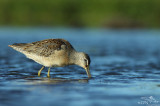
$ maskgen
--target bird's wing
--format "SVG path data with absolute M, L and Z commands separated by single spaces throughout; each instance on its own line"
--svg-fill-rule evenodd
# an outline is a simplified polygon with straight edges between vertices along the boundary
M 25 52 L 41 56 L 47 57 L 54 53 L 56 51 L 67 49 L 71 49 L 71 48 L 73 49 L 72 45 L 67 41 L 63 39 L 47 39 L 45 40 L 39 41 L 30 43 L 22 44 L 24 43 L 16 44 L 14 45 L 16 46 L 20 46 L 18 47 L 22 49 L 18 50 L 21 52 Z

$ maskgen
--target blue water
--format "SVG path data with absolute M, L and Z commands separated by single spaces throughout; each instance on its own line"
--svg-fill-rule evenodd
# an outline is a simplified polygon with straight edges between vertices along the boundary
M 148 105 L 160 106 L 160 31 L 156 30 L 116 30 L 94 29 L 78 29 L 56 28 L 13 28 L 1 27 L 0 30 L 0 96 L 0 106 L 121 106 L 150 106 Z M 73 45 L 76 50 L 85 52 L 89 54 L 91 58 L 91 63 L 90 70 L 92 75 L 92 79 L 88 79 L 85 70 L 77 66 L 71 66 L 55 68 L 51 68 L 51 78 L 47 78 L 47 68 L 42 71 L 41 78 L 36 75 L 41 66 L 33 61 L 28 59 L 22 54 L 8 47 L 7 45 L 15 43 L 26 43 L 50 38 L 63 38 L 69 41 Z

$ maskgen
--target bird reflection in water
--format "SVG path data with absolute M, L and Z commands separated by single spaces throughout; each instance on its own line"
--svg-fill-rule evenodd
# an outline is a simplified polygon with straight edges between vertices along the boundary
M 42 78 L 34 77 L 36 78 L 32 77 L 27 77 L 26 76 L 25 81 L 26 79 L 25 84 L 33 85 L 31 84 L 35 85 L 40 84 L 54 84 L 69 83 L 88 83 L 89 79 L 90 78 L 78 79 L 64 78 L 46 78 L 48 77 L 44 78 Z

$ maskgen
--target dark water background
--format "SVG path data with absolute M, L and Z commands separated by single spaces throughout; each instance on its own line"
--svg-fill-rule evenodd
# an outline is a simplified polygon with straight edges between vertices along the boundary
M 117 105 L 126 106 L 135 106 L 160 105 L 160 31 L 156 30 L 111 30 L 89 29 L 83 29 L 49 28 L 0 28 L 0 98 L 0 106 L 69 106 L 119 106 Z M 41 77 L 37 77 L 37 72 L 42 66 L 28 59 L 23 55 L 8 47 L 7 45 L 14 43 L 23 43 L 36 41 L 50 38 L 64 38 L 71 42 L 75 49 L 88 53 L 91 57 L 91 65 L 90 70 L 92 75 L 92 79 L 88 79 L 85 70 L 77 66 L 69 66 L 61 68 L 51 68 L 51 78 L 47 78 L 47 67 L 42 72 Z

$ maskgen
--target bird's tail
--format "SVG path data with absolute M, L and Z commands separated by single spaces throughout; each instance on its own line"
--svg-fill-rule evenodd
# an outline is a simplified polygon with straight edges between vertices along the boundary
M 22 52 L 22 51 L 24 47 L 25 45 L 26 47 L 26 43 L 15 43 L 12 45 L 7 45 L 10 47 L 20 52 Z

